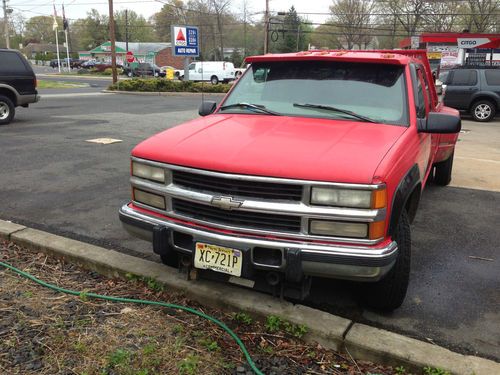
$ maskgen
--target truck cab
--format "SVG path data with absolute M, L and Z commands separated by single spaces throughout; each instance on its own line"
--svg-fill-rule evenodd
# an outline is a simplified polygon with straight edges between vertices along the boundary
M 132 200 L 120 208 L 120 218 L 125 228 L 134 235 L 151 242 L 165 264 L 253 288 L 264 289 L 294 298 L 305 298 L 313 277 L 353 280 L 364 283 L 364 303 L 375 308 L 392 311 L 403 303 L 408 285 L 411 260 L 411 222 L 415 216 L 423 189 L 430 180 L 445 186 L 451 181 L 453 154 L 461 122 L 458 112 L 439 104 L 425 51 L 308 51 L 297 53 L 247 57 L 249 67 L 220 104 L 205 101 L 198 110 L 202 117 L 156 135 L 142 142 L 132 150 L 131 168 Z

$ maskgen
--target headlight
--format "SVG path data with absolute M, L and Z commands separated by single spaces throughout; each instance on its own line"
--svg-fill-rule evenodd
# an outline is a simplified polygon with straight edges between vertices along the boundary
M 346 207 L 363 208 L 370 208 L 371 204 L 371 191 L 363 190 L 343 189 L 333 188 L 313 187 L 311 194 L 311 204 Z
M 140 203 L 164 210 L 166 208 L 165 199 L 163 196 L 151 193 L 134 188 L 133 191 L 134 196 L 134 200 Z
M 329 236 L 343 237 L 366 238 L 368 235 L 368 223 L 359 223 L 341 222 L 321 220 L 310 220 L 310 234 Z
M 132 175 L 138 177 L 159 182 L 165 182 L 165 173 L 164 169 L 140 163 L 134 161 L 132 164 Z
M 322 187 L 313 187 L 311 190 L 311 204 L 342 207 L 361 208 L 382 208 L 386 207 L 386 189 L 372 190 L 362 190 Z

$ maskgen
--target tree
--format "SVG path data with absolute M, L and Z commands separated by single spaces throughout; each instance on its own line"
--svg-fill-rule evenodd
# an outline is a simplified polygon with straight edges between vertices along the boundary
M 463 6 L 463 1 L 455 1 L 436 1 L 430 4 L 430 13 L 424 16 L 425 28 L 433 32 L 443 32 L 460 31 L 460 17 L 459 13 L 466 13 L 470 10 Z
M 396 26 L 401 26 L 405 33 L 409 36 L 416 34 L 424 20 L 426 15 L 430 14 L 432 9 L 431 6 L 431 2 L 427 0 L 377 0 L 378 6 L 381 11 L 389 13 L 393 19 Z
M 468 29 L 472 32 L 491 32 L 498 31 L 498 25 L 500 21 L 500 4 L 498 0 L 468 0 L 468 5 L 470 9 L 470 14 L 466 18 L 469 26 Z
M 109 39 L 109 26 L 108 17 L 100 14 L 96 9 L 92 9 L 87 13 L 87 17 L 83 19 L 79 19 L 72 23 L 71 28 L 74 34 L 78 35 L 78 47 L 87 50 L 92 49 L 100 45 Z M 75 42 L 75 38 L 72 38 Z
M 151 42 L 155 41 L 155 37 L 153 28 L 143 16 L 139 15 L 135 12 L 130 10 L 127 11 L 127 17 L 125 9 L 114 13 L 114 18 L 116 26 L 115 31 L 117 41 L 126 41 L 126 25 L 128 22 L 128 30 L 129 42 Z
M 307 24 L 303 19 L 299 17 L 293 5 L 291 7 L 281 20 L 281 21 L 275 18 L 272 22 L 271 31 L 272 29 L 272 35 L 276 38 L 274 42 L 272 38 L 271 39 L 272 44 L 269 48 L 274 52 L 281 52 L 285 53 L 308 49 L 307 48 L 311 30 L 310 24 Z
M 215 13 L 217 29 L 220 45 L 219 43 L 220 53 L 220 60 L 224 60 L 224 29 L 223 31 L 224 23 L 223 18 L 227 13 L 231 0 L 210 0 L 210 4 L 213 11 Z
M 372 39 L 371 32 L 371 14 L 374 9 L 374 2 L 371 0 L 335 0 L 330 8 L 331 16 L 331 23 L 335 25 L 340 35 L 339 39 L 344 47 L 350 50 L 356 47 L 360 49 L 366 49 Z
M 183 24 L 187 24 L 186 13 L 186 8 L 182 0 L 167 0 L 160 11 L 152 16 L 150 20 L 153 23 L 156 36 L 160 41 L 170 42 L 171 38 L 171 25 Z
M 45 43 L 55 43 L 55 33 L 53 27 L 54 20 L 52 16 L 36 16 L 31 18 L 26 22 L 25 27 L 25 35 L 24 40 L 26 44 L 33 42 L 38 43 L 42 42 Z M 58 17 L 58 24 L 62 26 L 62 18 Z

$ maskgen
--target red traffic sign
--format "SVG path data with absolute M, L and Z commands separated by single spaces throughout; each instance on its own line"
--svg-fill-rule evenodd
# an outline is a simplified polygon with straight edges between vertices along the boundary
M 126 54 L 126 58 L 127 62 L 131 63 L 134 62 L 135 57 L 134 56 L 132 52 L 130 51 L 129 50 Z

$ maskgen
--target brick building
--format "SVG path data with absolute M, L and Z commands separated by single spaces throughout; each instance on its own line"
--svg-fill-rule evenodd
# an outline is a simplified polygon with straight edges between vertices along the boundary
M 128 51 L 132 52 L 137 62 L 146 62 L 153 63 L 159 66 L 171 66 L 178 69 L 182 69 L 184 64 L 184 58 L 182 57 L 173 56 L 172 53 L 171 43 L 148 43 L 128 42 Z M 95 59 L 100 61 L 109 62 L 111 61 L 111 43 L 108 41 L 90 51 L 79 52 L 79 58 L 83 60 L 88 60 Z M 123 65 L 127 51 L 126 44 L 125 42 L 116 42 L 116 53 L 117 63 Z

